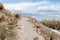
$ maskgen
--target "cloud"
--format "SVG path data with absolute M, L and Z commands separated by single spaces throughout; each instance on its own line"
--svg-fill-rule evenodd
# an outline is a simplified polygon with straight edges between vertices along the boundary
M 40 12 L 38 13 L 43 12 L 45 12 L 43 11 L 47 12 L 47 10 L 51 10 L 54 11 L 52 10 L 59 11 L 60 11 L 60 6 L 58 5 L 54 5 L 49 3 L 45 1 L 41 1 L 43 2 L 34 2 L 36 3 L 32 2 L 34 3 L 30 2 L 24 2 L 12 4 L 11 3 L 9 4 L 3 4 L 6 6 L 4 7 L 10 10 L 19 10 L 25 13 L 35 13 Z
M 36 16 L 31 16 L 37 18 L 39 21 L 40 19 L 39 20 L 40 17 L 44 16 L 42 17 L 45 18 L 50 18 L 54 17 L 59 18 L 60 12 L 60 5 L 59 4 L 55 5 L 57 4 L 52 4 L 46 1 L 41 1 L 43 2 L 23 2 L 17 3 L 11 4 L 13 3 L 8 4 L 4 4 L 5 8 L 9 9 L 10 10 L 17 10 L 21 12 L 21 13 L 32 14 L 39 14 L 39 16 L 40 14 L 39 18 L 38 17 Z
M 27 2 L 20 2 L 22 3 L 18 3 L 10 4 L 12 3 L 6 4 L 4 4 L 5 8 L 10 9 L 21 10 L 23 8 L 36 5 L 40 3 L 33 3 L 29 2 L 31 3 Z

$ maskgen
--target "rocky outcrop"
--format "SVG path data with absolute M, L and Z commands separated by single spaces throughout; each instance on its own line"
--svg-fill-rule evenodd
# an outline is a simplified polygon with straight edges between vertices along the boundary
M 4 8 L 0 2 L 0 9 L 1 7 L 0 14 L 0 40 L 60 40 L 60 34 L 56 33 L 57 32 L 51 31 L 53 30 L 49 28 L 44 25 L 40 24 L 36 19 L 29 17 L 23 16 L 20 14 L 18 14 L 12 13 Z

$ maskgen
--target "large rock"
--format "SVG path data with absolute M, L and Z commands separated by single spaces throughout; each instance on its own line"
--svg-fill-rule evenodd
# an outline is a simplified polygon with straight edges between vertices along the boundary
M 53 30 L 39 23 L 36 19 L 29 17 L 23 16 L 20 14 L 18 14 L 12 13 L 7 10 L 3 9 L 5 11 L 0 11 L 0 40 L 60 40 L 60 34 L 59 34 L 54 31 L 51 31 Z

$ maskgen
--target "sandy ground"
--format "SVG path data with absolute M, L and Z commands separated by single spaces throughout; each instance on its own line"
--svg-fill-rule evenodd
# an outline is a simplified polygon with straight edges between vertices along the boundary
M 19 20 L 18 25 L 17 33 L 18 35 L 18 39 L 16 40 L 44 40 L 43 36 L 42 35 L 38 35 L 40 34 L 36 32 L 36 28 L 31 27 L 34 25 L 26 20 L 30 20 L 28 18 L 24 17 L 23 16 L 21 20 Z

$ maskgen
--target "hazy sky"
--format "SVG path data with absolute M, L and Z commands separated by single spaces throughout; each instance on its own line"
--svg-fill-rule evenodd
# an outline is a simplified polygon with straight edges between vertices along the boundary
M 48 16 L 46 17 L 50 16 L 52 17 L 53 16 L 57 18 L 58 17 L 59 19 L 60 13 L 60 0 L 0 0 L 0 2 L 4 4 L 5 8 L 11 10 L 18 10 L 23 13 L 27 13 L 28 15 L 28 13 L 33 14 L 37 14 L 45 16 L 44 15 L 46 16 L 44 17 Z M 53 15 L 51 15 L 51 14 L 52 14 Z M 58 15 L 57 16 L 57 14 L 58 14 Z M 37 16 L 37 18 L 38 18 L 38 17 Z
M 9 8 L 14 9 L 15 8 L 16 10 L 20 10 L 25 7 L 25 8 L 28 8 L 29 9 L 29 7 L 33 7 L 34 9 L 39 7 L 40 10 L 40 7 L 43 7 L 44 8 L 44 7 L 46 8 L 47 7 L 48 8 L 48 7 L 52 7 L 56 9 L 56 8 L 59 8 L 60 9 L 60 0 L 0 0 L 1 3 L 4 3 L 9 10 Z M 15 4 L 17 4 L 15 5 Z M 19 8 L 19 7 L 21 7 Z M 26 10 L 24 9 L 24 10 Z M 15 6 L 15 7 L 14 7 Z M 12 8 L 11 7 L 12 7 Z
M 47 1 L 51 3 L 60 3 L 60 0 L 0 0 L 0 2 L 5 3 L 15 3 L 26 2 L 36 2 Z

